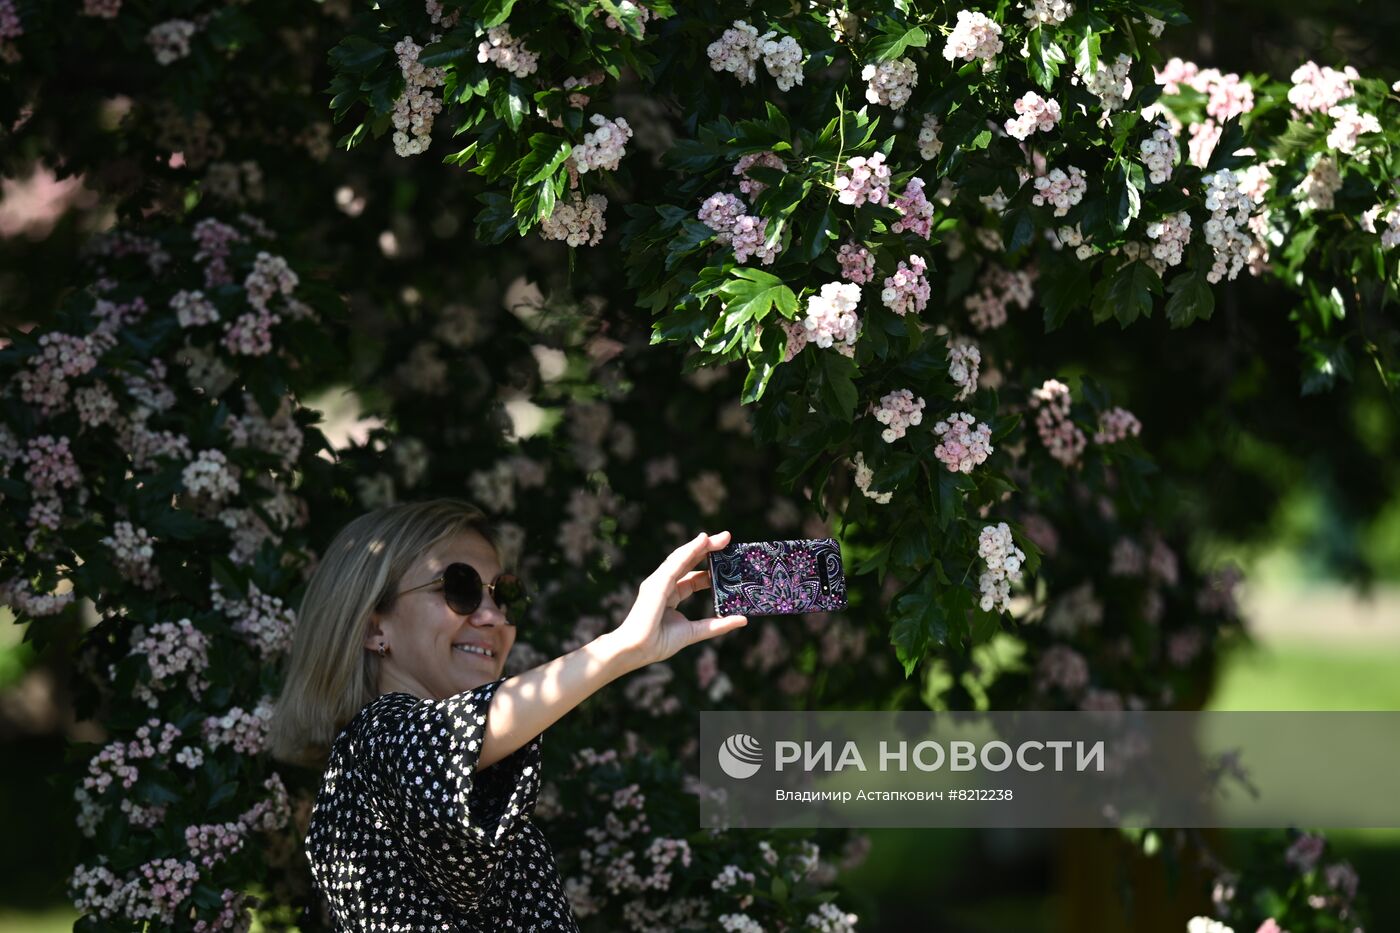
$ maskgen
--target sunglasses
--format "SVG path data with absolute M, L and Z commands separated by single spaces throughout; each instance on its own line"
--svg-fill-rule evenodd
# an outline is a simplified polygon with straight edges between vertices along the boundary
M 484 584 L 477 570 L 468 564 L 458 562 L 447 565 L 439 577 L 421 585 L 402 591 L 396 595 L 402 595 L 441 583 L 445 602 L 456 613 L 467 616 L 479 608 L 484 590 L 490 593 L 494 603 L 504 612 L 508 624 L 515 626 L 524 615 L 529 603 L 524 584 L 520 577 L 512 573 L 501 573 L 490 584 Z

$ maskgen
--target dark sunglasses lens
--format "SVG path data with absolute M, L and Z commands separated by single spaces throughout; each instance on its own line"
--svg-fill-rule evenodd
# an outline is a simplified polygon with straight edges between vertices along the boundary
M 493 597 L 496 604 L 504 610 L 508 608 L 514 609 L 518 613 L 527 601 L 523 583 L 519 577 L 513 574 L 506 573 L 498 577 L 493 588 Z
M 467 615 L 475 611 L 480 605 L 483 588 L 481 578 L 475 569 L 467 564 L 457 563 L 451 565 L 444 570 L 443 592 L 446 603 L 455 612 L 462 615 Z

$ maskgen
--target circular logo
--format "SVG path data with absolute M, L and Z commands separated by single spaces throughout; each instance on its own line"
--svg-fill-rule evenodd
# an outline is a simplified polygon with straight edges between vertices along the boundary
M 720 746 L 717 757 L 721 768 L 730 778 L 743 779 L 750 777 L 758 771 L 762 764 L 763 757 L 761 746 L 757 739 L 747 734 L 733 734 Z

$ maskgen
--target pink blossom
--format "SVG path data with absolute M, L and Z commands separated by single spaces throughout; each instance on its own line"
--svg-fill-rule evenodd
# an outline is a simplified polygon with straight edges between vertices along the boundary
M 1015 102 L 1014 107 L 1017 117 L 1006 120 L 1005 129 L 1008 134 L 1019 140 L 1026 140 L 1033 132 L 1048 132 L 1053 129 L 1060 118 L 1061 113 L 1059 103 L 1052 99 L 1046 99 L 1032 91 L 1025 94 Z
M 927 240 L 930 236 L 934 209 L 924 193 L 924 182 L 916 176 L 909 181 L 903 193 L 896 198 L 893 206 L 901 213 L 900 218 L 892 223 L 890 229 L 896 233 L 908 231 Z
M 837 255 L 837 261 L 841 268 L 841 276 L 849 282 L 865 284 L 874 278 L 875 260 L 869 249 L 853 242 L 846 242 L 839 248 Z
M 888 426 L 882 433 L 882 438 L 888 443 L 892 443 L 905 435 L 907 428 L 921 423 L 923 410 L 926 404 L 924 398 L 916 398 L 909 389 L 897 389 L 882 397 L 873 413 L 876 420 Z
M 911 255 L 907 264 L 903 261 L 899 262 L 896 272 L 884 280 L 881 298 L 885 306 L 902 317 L 911 311 L 921 312 L 926 308 L 931 289 L 925 274 L 927 267 L 922 257 Z
M 974 430 L 975 417 L 968 412 L 954 414 L 936 424 L 933 430 L 941 439 L 934 452 L 936 458 L 945 465 L 950 472 L 970 473 L 974 467 L 983 463 L 994 449 L 990 444 L 991 430 L 986 423 L 977 423 Z
M 835 182 L 838 200 L 844 204 L 859 206 L 867 202 L 881 204 L 885 202 L 890 182 L 890 169 L 884 165 L 884 153 L 877 152 L 868 158 L 857 156 L 848 160 L 846 164 L 849 171 L 839 175 Z
M 787 173 L 786 163 L 771 150 L 746 154 L 739 159 L 732 170 L 733 174 L 740 177 L 739 187 L 741 192 L 754 198 L 767 188 L 766 184 L 751 178 L 746 174 L 749 168 L 756 166 L 772 169 Z
M 823 285 L 820 294 L 808 297 L 805 317 L 803 324 L 811 341 L 823 349 L 843 345 L 853 346 L 859 334 L 859 319 L 855 311 L 860 299 L 860 288 L 857 284 L 836 282 Z
M 1333 106 L 1353 95 L 1354 91 L 1352 83 L 1361 77 L 1354 67 L 1348 66 L 1339 72 L 1329 67 L 1319 67 L 1315 62 L 1309 61 L 1295 69 L 1291 76 L 1292 86 L 1288 93 L 1288 100 L 1301 112 L 1327 114 Z

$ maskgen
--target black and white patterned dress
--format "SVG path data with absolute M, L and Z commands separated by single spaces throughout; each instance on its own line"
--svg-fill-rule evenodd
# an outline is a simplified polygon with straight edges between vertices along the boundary
M 549 843 L 531 820 L 541 782 L 541 735 L 479 773 L 476 768 L 490 702 L 503 678 L 443 700 L 424 700 L 404 692 L 383 694 L 367 704 L 336 738 L 310 820 L 306 848 L 316 888 L 327 898 L 337 931 L 447 931 L 477 933 L 578 930 Z

